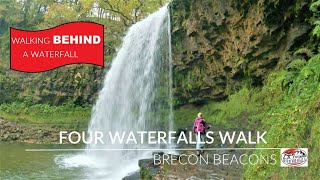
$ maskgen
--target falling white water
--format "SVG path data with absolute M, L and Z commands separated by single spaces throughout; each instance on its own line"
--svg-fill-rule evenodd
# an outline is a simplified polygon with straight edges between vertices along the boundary
M 173 122 L 173 93 L 172 91 L 173 87 L 172 70 L 172 56 L 171 39 L 171 25 L 170 10 L 167 14 L 167 27 L 168 45 L 168 51 L 169 67 L 168 65 L 169 71 L 169 108 L 170 106 L 168 122 L 169 126 L 169 130 L 173 130 L 174 129 Z
M 157 130 L 169 130 L 173 128 L 172 117 L 172 81 L 170 16 L 166 5 L 158 11 L 150 15 L 145 19 L 131 26 L 123 39 L 123 43 L 112 63 L 111 67 L 106 75 L 103 88 L 100 93 L 92 114 L 91 120 L 89 126 L 88 133 L 100 131 L 103 132 L 121 132 Z M 138 160 L 147 157 L 151 156 L 151 152 L 118 150 L 110 151 L 98 151 L 95 149 L 146 149 L 159 148 L 159 145 L 137 144 L 111 144 L 110 140 L 106 140 L 105 144 L 91 142 L 87 147 L 86 153 L 90 160 L 90 164 L 96 168 L 96 172 L 90 172 L 101 174 L 96 177 L 101 177 L 111 179 L 119 179 L 138 169 Z

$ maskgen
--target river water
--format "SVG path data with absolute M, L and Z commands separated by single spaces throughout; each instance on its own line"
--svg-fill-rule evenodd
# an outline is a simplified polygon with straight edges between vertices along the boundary
M 69 159 L 73 157 L 75 158 L 79 158 L 80 152 L 56 152 L 58 151 L 50 152 L 28 152 L 24 150 L 29 149 L 35 149 L 78 148 L 82 147 L 78 145 L 40 145 L 34 144 L 16 143 L 12 143 L 0 142 L 0 175 L 1 179 L 56 179 L 57 177 L 65 179 L 71 179 L 88 178 L 88 171 L 90 171 L 90 167 L 78 166 L 75 159 L 72 163 L 74 164 L 67 163 L 63 160 L 67 158 Z

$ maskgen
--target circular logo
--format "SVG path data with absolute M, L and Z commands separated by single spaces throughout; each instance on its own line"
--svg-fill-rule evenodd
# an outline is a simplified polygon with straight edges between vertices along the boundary
M 281 158 L 282 162 L 287 165 L 290 166 L 300 166 L 304 164 L 307 160 L 307 154 L 304 150 L 296 148 L 290 148 L 292 149 L 288 149 L 282 153 Z

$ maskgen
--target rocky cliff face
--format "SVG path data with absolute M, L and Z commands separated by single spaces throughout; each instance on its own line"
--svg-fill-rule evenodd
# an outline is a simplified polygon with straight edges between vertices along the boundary
M 241 1 L 227 0 L 174 0 L 171 5 L 172 23 L 172 39 L 174 70 L 174 91 L 177 105 L 191 103 L 200 104 L 204 103 L 208 100 L 222 100 L 241 86 L 245 85 L 256 86 L 262 85 L 263 81 L 270 71 L 274 69 L 283 67 L 294 58 L 293 52 L 305 42 L 308 40 L 308 34 L 310 31 L 310 25 L 305 21 L 308 11 L 308 2 L 300 0 L 293 1 L 279 0 L 260 0 L 256 1 L 250 0 Z
M 45 104 L 58 105 L 68 102 L 68 101 L 78 105 L 93 104 L 98 91 L 102 85 L 105 70 L 101 67 L 90 65 L 71 65 L 41 73 L 23 73 L 11 71 L 5 72 L 0 76 L 0 103 L 4 103 L 18 101 L 23 101 L 27 103 L 34 104 L 41 103 Z

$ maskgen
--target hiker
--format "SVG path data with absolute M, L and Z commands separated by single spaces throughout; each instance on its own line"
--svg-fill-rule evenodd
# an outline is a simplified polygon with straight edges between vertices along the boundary
M 194 122 L 193 129 L 193 131 L 196 135 L 196 143 L 197 155 L 203 154 L 204 150 L 203 150 L 205 146 L 204 141 L 205 143 L 205 136 L 206 130 L 210 128 L 211 126 L 207 124 L 205 120 L 203 119 L 202 114 L 203 113 L 199 112 L 197 117 Z

